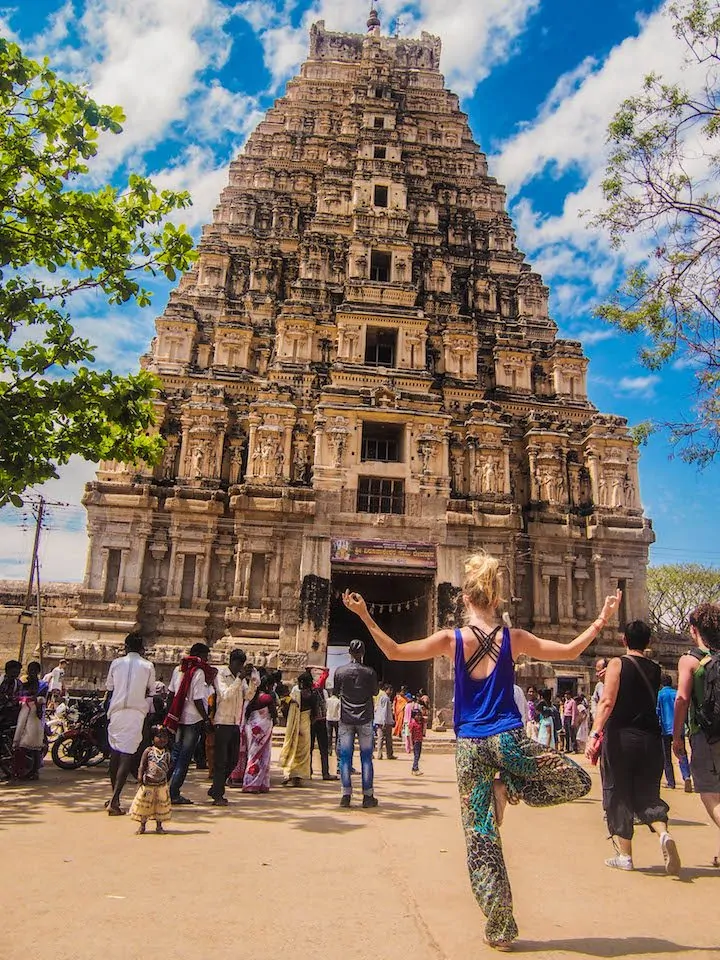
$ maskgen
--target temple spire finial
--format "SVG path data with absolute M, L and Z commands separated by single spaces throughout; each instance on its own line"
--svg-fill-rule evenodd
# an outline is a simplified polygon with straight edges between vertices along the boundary
M 373 33 L 381 28 L 381 23 L 374 1 L 371 6 L 370 14 L 367 23 L 368 32 Z

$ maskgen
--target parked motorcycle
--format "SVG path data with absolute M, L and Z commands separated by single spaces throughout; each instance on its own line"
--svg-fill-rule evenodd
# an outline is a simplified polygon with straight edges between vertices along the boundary
M 96 696 L 77 703 L 78 720 L 72 727 L 58 737 L 52 746 L 52 760 L 61 769 L 70 770 L 77 769 L 82 766 L 96 766 L 108 758 L 110 753 L 107 735 L 107 717 L 101 701 Z

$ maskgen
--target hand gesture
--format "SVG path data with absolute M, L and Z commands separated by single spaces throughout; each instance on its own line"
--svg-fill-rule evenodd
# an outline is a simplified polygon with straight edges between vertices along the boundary
M 619 608 L 622 597 L 622 592 L 619 588 L 615 594 L 606 596 L 602 610 L 601 617 L 607 621 L 615 611 Z
M 354 613 L 361 618 L 368 613 L 366 602 L 360 594 L 351 592 L 346 589 L 342 596 L 343 602 L 347 609 Z

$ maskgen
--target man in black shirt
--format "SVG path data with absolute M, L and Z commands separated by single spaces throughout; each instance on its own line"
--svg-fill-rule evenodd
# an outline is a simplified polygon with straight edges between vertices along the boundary
M 374 710 L 373 699 L 378 693 L 378 680 L 374 670 L 362 663 L 365 653 L 365 644 L 360 640 L 352 640 L 349 649 L 351 663 L 336 670 L 334 678 L 334 692 L 341 700 L 341 710 L 338 734 L 338 750 L 339 766 L 342 788 L 341 807 L 350 807 L 352 793 L 351 768 L 355 737 L 358 738 L 361 760 L 363 799 L 363 808 L 376 807 L 378 802 L 373 793 L 373 722 Z

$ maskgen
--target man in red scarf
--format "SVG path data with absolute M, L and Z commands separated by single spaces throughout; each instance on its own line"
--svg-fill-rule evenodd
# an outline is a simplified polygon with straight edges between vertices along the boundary
M 191 800 L 181 795 L 181 790 L 203 729 L 210 725 L 207 707 L 209 686 L 214 686 L 217 670 L 208 664 L 209 647 L 201 642 L 192 646 L 189 656 L 183 658 L 179 666 L 175 668 L 168 690 L 174 696 L 164 725 L 176 735 L 172 751 L 173 770 L 169 785 L 170 798 L 173 805 L 192 804 Z

